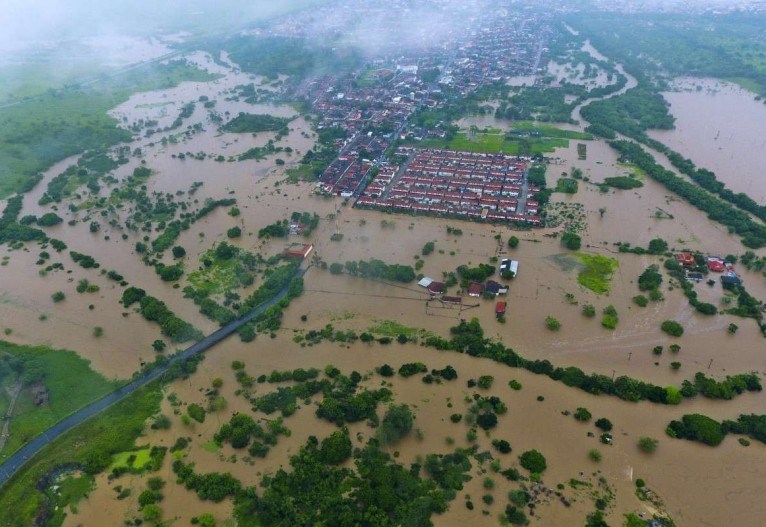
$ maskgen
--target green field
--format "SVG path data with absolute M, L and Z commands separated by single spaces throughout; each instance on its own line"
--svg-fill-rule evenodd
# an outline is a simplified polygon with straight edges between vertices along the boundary
M 153 383 L 123 400 L 93 419 L 89 420 L 50 444 L 34 458 L 4 486 L 0 495 L 0 525 L 11 527 L 25 527 L 34 524 L 41 508 L 47 503 L 50 508 L 55 506 L 47 495 L 38 489 L 39 480 L 55 468 L 65 464 L 83 464 L 87 474 L 98 472 L 108 467 L 113 455 L 134 448 L 136 440 L 144 429 L 146 419 L 158 412 L 162 395 L 159 384 Z
M 128 467 L 140 470 L 150 462 L 150 447 L 137 450 L 120 452 L 114 456 L 112 463 L 109 468 L 110 471 L 116 468 L 126 468 Z M 132 456 L 136 456 L 131 465 L 128 459 Z
M 537 123 L 530 121 L 517 121 L 512 125 L 512 130 L 517 130 L 530 132 L 539 134 L 541 137 L 558 138 L 577 140 L 592 140 L 593 136 L 588 133 L 577 131 L 561 129 L 551 125 Z
M 618 261 L 609 257 L 587 253 L 577 253 L 576 255 L 579 260 L 584 266 L 578 274 L 577 280 L 580 285 L 598 294 L 604 294 L 610 292 L 612 275 L 619 265 Z
M 16 105 L 0 109 L 0 199 L 16 192 L 28 190 L 38 174 L 62 159 L 89 149 L 100 149 L 131 139 L 131 133 L 117 128 L 117 122 L 105 112 L 125 101 L 133 93 L 142 91 L 169 88 L 183 81 L 209 81 L 218 77 L 179 61 L 174 61 L 167 65 L 149 65 L 112 78 L 107 78 L 87 88 L 71 88 L 46 92 L 41 96 Z
M 19 346 L 0 341 L 0 355 L 6 355 L 20 360 L 22 365 L 21 379 L 24 383 L 24 388 L 19 396 L 10 425 L 9 437 L 3 453 L 9 455 L 38 434 L 78 409 L 115 389 L 121 383 L 108 380 L 91 369 L 87 360 L 81 358 L 74 351 L 56 350 L 41 346 L 37 347 Z M 48 402 L 37 407 L 31 388 L 39 380 L 48 390 L 49 398 Z M 13 382 L 8 375 L 5 380 Z
M 425 147 L 442 148 L 453 150 L 486 153 L 503 153 L 513 155 L 534 155 L 552 152 L 557 148 L 569 147 L 569 140 L 562 138 L 550 138 L 522 137 L 518 139 L 507 139 L 503 133 L 488 133 L 478 132 L 474 134 L 467 132 L 459 132 L 450 140 L 434 139 L 424 140 L 419 144 Z

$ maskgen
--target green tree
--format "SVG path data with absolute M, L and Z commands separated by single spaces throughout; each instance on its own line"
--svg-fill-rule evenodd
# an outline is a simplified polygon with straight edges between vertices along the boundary
M 658 445 L 658 440 L 650 437 L 644 437 L 640 438 L 637 443 L 638 447 L 642 452 L 649 453 L 653 453 L 656 449 Z
M 580 236 L 574 233 L 567 231 L 562 235 L 561 242 L 564 247 L 570 250 L 579 250 L 581 246 L 581 240 Z
M 384 416 L 376 435 L 379 441 L 383 444 L 393 444 L 406 435 L 411 431 L 413 425 L 414 417 L 410 409 L 405 403 L 401 405 L 391 405 Z
M 532 473 L 541 473 L 545 471 L 547 467 L 546 459 L 543 454 L 538 451 L 533 449 L 533 450 L 526 451 L 519 456 L 520 465 Z
M 321 441 L 320 458 L 325 463 L 335 465 L 339 464 L 351 457 L 352 451 L 352 444 L 349 435 L 348 429 L 344 428 L 343 430 L 336 431 Z
M 519 246 L 519 238 L 515 236 L 511 236 L 508 241 L 508 246 L 513 249 Z

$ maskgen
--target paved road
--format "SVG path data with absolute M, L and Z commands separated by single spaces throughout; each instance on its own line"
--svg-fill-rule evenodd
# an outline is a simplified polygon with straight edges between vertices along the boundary
M 287 294 L 289 287 L 289 283 L 273 297 L 246 315 L 221 328 L 205 338 L 173 356 L 168 363 L 141 376 L 74 413 L 43 432 L 25 445 L 0 465 L 0 487 L 6 482 L 31 458 L 49 443 L 88 419 L 99 413 L 133 393 L 140 388 L 164 375 L 168 368 L 174 364 L 206 351 L 225 339 L 244 325 L 284 298 Z M 303 276 L 309 268 L 301 266 L 296 272 L 294 278 Z

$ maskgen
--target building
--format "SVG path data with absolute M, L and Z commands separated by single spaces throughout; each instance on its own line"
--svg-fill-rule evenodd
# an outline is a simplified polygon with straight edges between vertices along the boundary
M 676 261 L 681 265 L 685 267 L 692 267 L 696 265 L 696 261 L 694 255 L 688 252 L 683 252 L 681 253 L 677 253 L 675 256 Z
M 708 258 L 707 263 L 708 269 L 713 272 L 717 272 L 720 273 L 724 272 L 725 268 L 725 264 L 722 260 L 715 258 Z
M 508 287 L 493 280 L 488 280 L 485 287 L 485 292 L 492 294 L 496 296 L 506 294 L 508 291 Z
M 507 303 L 503 301 L 501 301 L 496 303 L 495 311 L 497 318 L 504 316 L 506 311 Z
M 469 286 L 468 291 L 468 295 L 473 297 L 477 297 L 481 296 L 484 291 L 484 287 L 481 283 L 473 282 Z
M 292 246 L 287 248 L 282 252 L 282 256 L 288 258 L 303 259 L 307 258 L 314 249 L 312 243 L 307 245 L 302 245 Z

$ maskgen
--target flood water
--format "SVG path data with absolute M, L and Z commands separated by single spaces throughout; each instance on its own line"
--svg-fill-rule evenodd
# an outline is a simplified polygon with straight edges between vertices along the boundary
M 716 173 L 717 178 L 735 192 L 744 192 L 762 205 L 766 204 L 766 158 L 763 154 L 766 144 L 766 105 L 761 101 L 754 100 L 754 94 L 734 84 L 711 79 L 683 78 L 673 83 L 674 91 L 663 93 L 664 98 L 670 103 L 670 112 L 676 119 L 674 131 L 651 131 L 650 135 L 686 157 L 692 159 L 698 167 L 706 168 Z
M 250 375 L 333 364 L 345 371 L 371 372 L 376 365 L 422 361 L 432 369 L 452 364 L 460 375 L 456 382 L 425 386 L 418 378 L 393 380 L 396 401 L 412 405 L 424 439 L 408 438 L 395 447 L 406 464 L 427 453 L 452 451 L 446 437 L 465 447 L 467 426 L 449 422 L 449 414 L 466 411 L 467 379 L 489 374 L 496 377 L 492 392 L 509 405 L 492 437 L 479 435 L 480 450 L 491 450 L 491 438 L 509 439 L 515 452 L 502 458 L 503 469 L 515 465 L 517 454 L 535 447 L 549 459 L 544 481 L 549 488 L 573 478 L 595 481 L 602 473 L 618 495 L 607 521 L 618 526 L 627 512 L 652 512 L 635 497 L 635 478 L 642 478 L 661 496 L 678 526 L 722 526 L 735 516 L 739 526 L 762 525 L 766 516 L 765 445 L 755 442 L 745 449 L 731 436 L 717 449 L 665 437 L 666 423 L 685 413 L 700 412 L 721 420 L 742 413 L 763 413 L 766 394 L 745 394 L 733 401 L 690 400 L 678 407 L 638 404 L 586 394 L 551 380 L 482 360 L 414 345 L 323 344 L 303 348 L 292 341 L 295 332 L 331 325 L 360 332 L 388 319 L 445 336 L 460 319 L 479 318 L 487 334 L 524 355 L 607 375 L 627 375 L 660 385 L 678 385 L 699 370 L 717 377 L 748 371 L 764 372 L 765 341 L 753 322 L 726 315 L 708 318 L 694 312 L 678 288 L 663 283 L 664 300 L 639 309 L 632 301 L 640 272 L 660 258 L 616 253 L 615 241 L 645 246 L 652 238 L 663 237 L 672 247 L 735 255 L 745 251 L 737 238 L 649 178 L 638 190 L 601 192 L 594 183 L 627 171 L 604 141 L 587 141 L 587 160 L 579 160 L 575 141 L 551 154 L 548 186 L 577 166 L 592 183 L 581 181 L 577 195 L 553 194 L 552 202 L 583 205 L 583 251 L 618 259 L 609 294 L 597 295 L 577 284 L 577 270 L 561 267 L 567 256 L 554 235 L 563 227 L 524 231 L 483 224 L 356 210 L 339 199 L 314 197 L 311 184 L 277 185 L 285 176 L 272 157 L 262 161 L 222 162 L 177 158 L 183 152 L 230 156 L 265 144 L 274 134 L 225 134 L 220 133 L 201 104 L 183 126 L 202 123 L 204 131 L 163 147 L 157 137 L 138 140 L 146 165 L 155 171 L 146 187 L 163 192 L 187 190 L 194 181 L 204 181 L 195 199 L 236 197 L 242 216 L 233 219 L 220 208 L 182 233 L 177 243 L 187 249 L 186 273 L 198 267 L 200 254 L 226 238 L 227 228 L 242 225 L 244 235 L 234 243 L 269 257 L 297 239 L 261 241 L 257 230 L 296 211 L 316 211 L 322 219 L 311 239 L 319 256 L 328 263 L 375 258 L 413 266 L 425 243 L 435 241 L 435 251 L 424 258 L 422 273 L 438 280 L 461 265 L 475 266 L 508 255 L 520 262 L 519 274 L 509 285 L 507 323 L 501 324 L 494 317 L 494 301 L 464 297 L 463 310 L 428 302 L 418 285 L 386 284 L 311 269 L 306 276 L 304 294 L 292 303 L 274 340 L 263 334 L 249 345 L 232 338 L 209 352 L 195 375 L 168 387 L 185 403 L 204 403 L 203 391 L 219 376 L 229 407 L 189 429 L 165 400 L 162 411 L 174 421 L 169 431 L 149 431 L 138 443 L 172 445 L 179 436 L 194 438 L 186 460 L 195 462 L 197 472 L 229 471 L 249 486 L 284 465 L 310 435 L 327 436 L 335 427 L 315 419 L 312 404 L 285 420 L 293 435 L 281 439 L 266 459 L 247 464 L 228 445 L 216 453 L 202 447 L 235 411 L 249 411 L 249 405 L 237 394 L 230 361 L 243 359 Z M 158 328 L 132 313 L 125 318 L 117 302 L 122 291 L 94 270 L 81 270 L 66 255 L 53 257 L 72 270 L 37 277 L 37 249 L 10 251 L 3 247 L 0 256 L 11 256 L 3 271 L 4 293 L 0 300 L 0 318 L 14 330 L 9 339 L 21 343 L 48 343 L 77 350 L 106 376 L 126 378 L 136 369 L 140 358 L 152 358 L 151 342 L 159 336 Z M 143 233 L 88 232 L 87 220 L 72 227 L 62 224 L 49 231 L 75 250 L 92 255 L 107 269 L 117 269 L 128 281 L 168 303 L 177 314 L 207 332 L 215 328 L 180 291 L 161 281 L 133 250 Z M 185 83 L 175 89 L 138 94 L 112 112 L 129 123 L 143 117 L 171 123 L 183 105 L 204 95 L 217 101 L 215 110 L 295 116 L 288 106 L 255 106 L 225 99 L 236 84 L 260 81 L 214 63 L 200 53 L 192 59 L 225 77 L 211 83 Z M 517 486 L 473 464 L 472 479 L 444 515 L 434 517 L 435 526 L 494 525 L 507 504 L 506 493 Z M 129 476 L 111 483 L 102 475 L 95 490 L 64 525 L 118 525 L 139 515 L 137 497 L 145 487 L 144 478 Z M 158 474 L 168 482 L 162 504 L 166 516 L 186 525 L 194 515 L 210 511 L 221 524 L 231 516 L 231 504 L 203 502 L 174 482 L 169 458 Z M 555 500 L 538 508 L 538 525 L 579 525 L 594 506 L 588 496 L 566 490 L 574 505 L 567 509 Z M 607 448 L 587 434 L 596 428 L 561 414 L 582 406 L 615 422 L 615 443 Z M 314 144 L 309 122 L 296 118 L 281 145 L 294 147 L 294 156 L 282 156 L 289 166 Z M 73 158 L 50 169 L 41 185 L 26 198 L 23 214 L 42 214 L 52 207 L 36 205 L 49 180 L 73 162 Z M 460 125 L 507 129 L 512 123 L 488 116 L 463 120 Z M 621 319 L 614 332 L 600 326 L 600 311 L 611 303 Z M 686 331 L 680 339 L 671 339 L 658 329 L 664 319 L 680 320 Z M 652 456 L 639 453 L 635 443 L 640 436 L 658 437 L 661 446 Z M 763 277 L 740 270 L 752 294 L 766 298 Z M 720 306 L 724 295 L 719 284 L 712 288 L 698 284 L 700 298 Z M 496 480 L 493 505 L 481 504 L 482 480 L 489 475 Z M 101 286 L 100 293 L 78 295 L 73 288 L 82 276 Z M 116 501 L 115 484 L 134 487 L 132 498 Z M 142 161 L 134 157 L 115 173 L 122 180 Z M 555 316 L 563 325 L 557 333 L 545 329 L 545 316 Z M 583 304 L 594 304 L 599 316 L 588 320 L 579 313 Z M 365 441 L 373 432 L 363 423 L 349 427 Z M 605 459 L 597 465 L 586 457 L 589 449 L 600 448 Z M 69 213 L 64 202 L 57 210 L 66 219 L 83 220 L 83 213 Z M 66 291 L 67 300 L 55 305 L 49 297 L 56 290 Z M 512 253 L 506 241 L 512 233 L 522 240 Z M 523 383 L 520 393 L 507 388 L 511 378 Z M 103 338 L 92 337 L 91 326 L 105 327 Z M 461 227 L 463 235 L 447 235 L 447 225 Z M 475 512 L 464 507 L 466 493 L 477 505 Z M 741 327 L 733 337 L 725 329 L 733 321 Z M 678 356 L 666 350 L 672 342 L 682 345 Z M 658 344 L 666 349 L 660 357 L 651 352 Z M 657 219 L 658 208 L 674 219 Z M 679 372 L 670 368 L 672 360 L 682 362 Z M 367 385 L 376 387 L 381 380 L 373 375 Z M 331 241 L 332 234 L 343 234 L 342 241 Z M 261 394 L 274 387 L 260 385 Z

